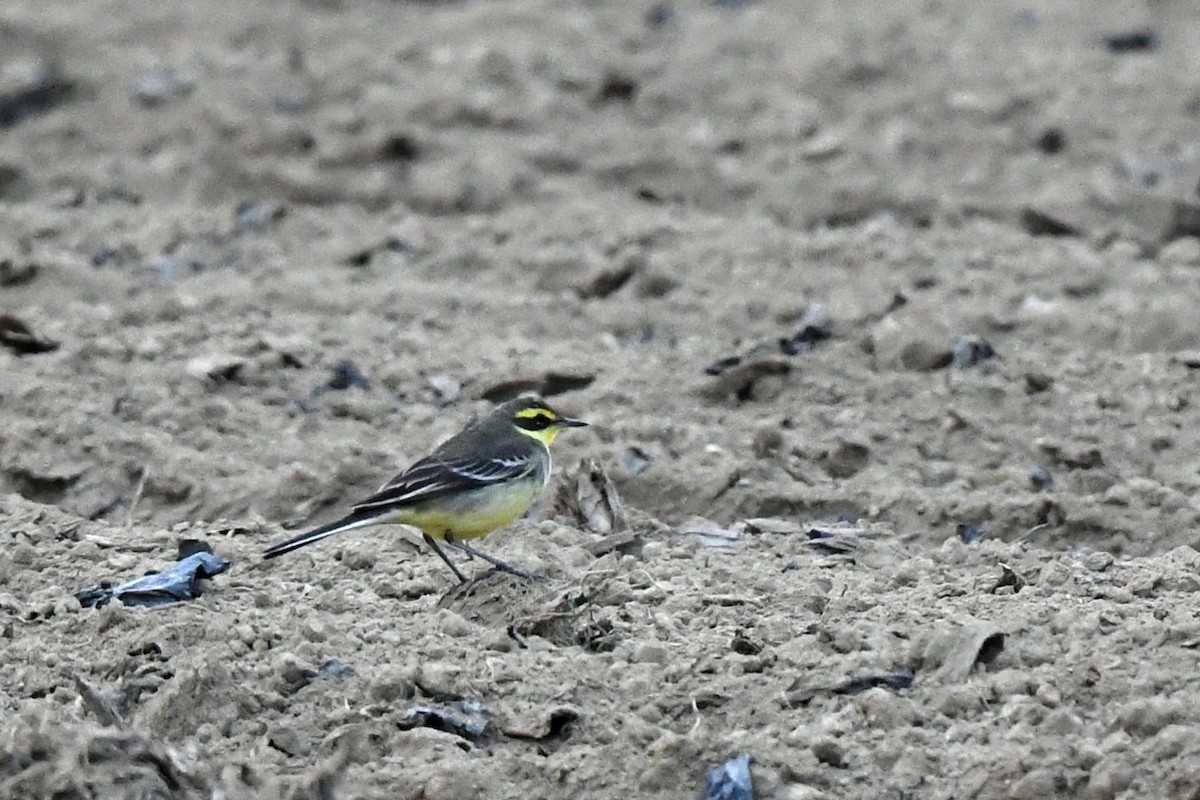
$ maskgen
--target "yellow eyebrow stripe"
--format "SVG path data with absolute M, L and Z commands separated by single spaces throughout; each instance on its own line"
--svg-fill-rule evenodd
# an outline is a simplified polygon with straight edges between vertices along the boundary
M 517 411 L 515 417 L 523 419 L 532 419 L 540 417 L 552 420 L 558 419 L 558 416 L 549 410 L 542 408 L 527 408 Z

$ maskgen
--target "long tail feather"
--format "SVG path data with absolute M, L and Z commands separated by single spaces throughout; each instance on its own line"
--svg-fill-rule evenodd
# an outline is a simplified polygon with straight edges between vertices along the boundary
M 263 558 L 268 559 L 276 557 L 321 540 L 343 532 L 375 524 L 378 519 L 378 514 L 364 515 L 355 513 L 336 521 L 309 531 L 284 542 L 272 546 L 263 552 Z

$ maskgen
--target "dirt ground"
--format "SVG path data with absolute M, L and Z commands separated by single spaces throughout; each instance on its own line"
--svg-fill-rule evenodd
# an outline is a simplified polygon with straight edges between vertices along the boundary
M 0 10 L 0 797 L 24 798 L 698 798 L 710 769 L 746 753 L 759 800 L 1200 797 L 1200 505 L 1200 314 L 1200 12 L 1190 2 L 695 2 L 287 0 L 189 3 L 5 1 Z M 560 437 L 551 488 L 529 517 L 487 538 L 486 550 L 545 576 L 533 583 L 484 572 L 462 588 L 410 530 L 374 528 L 263 563 L 261 549 L 308 525 L 330 520 L 500 397 L 531 386 L 592 426 Z M 234 564 L 194 600 L 166 607 L 81 609 L 73 593 L 169 567 L 183 539 L 201 539 Z

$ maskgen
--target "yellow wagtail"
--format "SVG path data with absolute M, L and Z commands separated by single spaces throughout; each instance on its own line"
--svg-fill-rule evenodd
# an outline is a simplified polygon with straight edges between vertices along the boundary
M 476 421 L 385 484 L 379 491 L 356 505 L 348 516 L 266 549 L 263 558 L 272 558 L 345 531 L 380 524 L 405 524 L 421 529 L 425 540 L 462 583 L 468 580 L 437 544 L 437 539 L 474 557 L 479 557 L 504 571 L 524 577 L 532 576 L 466 544 L 464 540 L 479 538 L 506 525 L 527 511 L 548 481 L 551 470 L 549 446 L 562 428 L 586 426 L 586 422 L 562 416 L 536 395 L 524 395 L 497 406 L 490 414 Z

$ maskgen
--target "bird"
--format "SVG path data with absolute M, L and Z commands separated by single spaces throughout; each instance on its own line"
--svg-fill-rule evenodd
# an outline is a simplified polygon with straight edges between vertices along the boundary
M 500 404 L 384 484 L 377 492 L 354 505 L 345 517 L 265 549 L 263 558 L 271 559 L 344 532 L 375 525 L 402 524 L 420 529 L 425 541 L 463 584 L 468 580 L 437 542 L 489 562 L 499 570 L 525 578 L 535 577 L 466 543 L 510 524 L 528 510 L 547 483 L 553 466 L 549 448 L 562 429 L 587 426 L 587 422 L 561 415 L 536 394 L 524 394 Z

